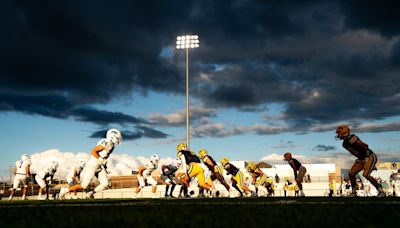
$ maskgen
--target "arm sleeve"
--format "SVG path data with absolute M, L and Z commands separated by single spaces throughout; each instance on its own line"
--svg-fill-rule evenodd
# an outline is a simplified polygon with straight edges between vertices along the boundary
M 182 168 L 184 173 L 187 173 L 186 160 L 184 155 L 182 154 L 180 157 L 180 158 L 182 162 Z
M 100 157 L 99 152 L 101 152 L 104 148 L 104 146 L 102 145 L 97 145 L 91 152 L 91 153 L 95 158 L 99 158 Z

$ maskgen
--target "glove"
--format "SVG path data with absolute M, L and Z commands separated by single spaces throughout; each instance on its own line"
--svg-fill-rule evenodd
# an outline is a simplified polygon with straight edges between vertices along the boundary
M 51 185 L 52 181 L 50 180 L 48 183 L 48 185 Z

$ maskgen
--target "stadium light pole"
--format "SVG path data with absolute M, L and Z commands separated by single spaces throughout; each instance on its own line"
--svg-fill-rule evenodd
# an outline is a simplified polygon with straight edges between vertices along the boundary
M 181 36 L 177 36 L 176 47 L 178 49 L 185 49 L 186 51 L 186 144 L 189 148 L 190 137 L 189 118 L 189 60 L 188 62 L 189 56 L 189 49 L 194 48 L 198 48 L 199 46 L 199 39 L 198 35 L 183 35 Z

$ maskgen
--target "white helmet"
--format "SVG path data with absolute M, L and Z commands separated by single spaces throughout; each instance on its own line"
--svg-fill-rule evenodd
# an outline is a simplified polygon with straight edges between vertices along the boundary
M 28 154 L 24 154 L 21 156 L 21 160 L 24 161 L 30 161 L 30 156 Z
M 106 138 L 110 140 L 115 144 L 116 144 L 120 145 L 122 141 L 122 136 L 119 130 L 115 129 L 109 129 L 106 134 Z
M 152 156 L 151 154 L 150 160 L 153 164 L 157 164 L 158 163 L 160 158 L 159 157 L 157 154 L 153 154 Z
M 57 161 L 53 160 L 55 161 L 52 161 L 51 168 L 55 170 L 57 170 L 58 166 L 59 165 Z
M 81 160 L 78 165 L 79 168 L 83 169 L 85 167 L 86 163 L 85 161 Z
M 173 164 L 177 167 L 179 168 L 181 165 L 182 164 L 181 159 L 177 158 L 171 163 Z

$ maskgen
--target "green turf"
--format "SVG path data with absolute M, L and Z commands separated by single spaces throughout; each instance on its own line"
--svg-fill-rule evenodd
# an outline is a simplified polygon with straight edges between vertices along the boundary
M 35 225 L 35 227 L 41 225 L 57 227 L 91 227 L 95 226 L 108 227 L 180 227 L 184 226 L 191 227 L 264 227 L 268 226 L 281 227 L 347 227 L 351 226 L 358 227 L 400 227 L 400 198 L 328 198 L 308 197 L 306 198 L 274 198 L 206 199 L 182 199 L 176 200 L 154 199 L 120 200 L 76 200 L 54 201 L 30 201 L 0 202 L 0 227 L 19 227 Z

